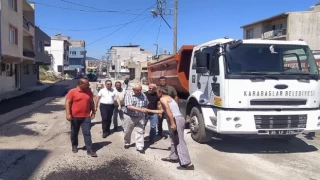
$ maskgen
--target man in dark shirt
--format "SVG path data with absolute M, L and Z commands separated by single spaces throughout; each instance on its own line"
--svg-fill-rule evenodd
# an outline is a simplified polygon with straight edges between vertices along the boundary
M 173 98 L 177 103 L 178 105 L 179 99 L 177 95 L 177 93 L 174 87 L 170 86 L 166 84 L 166 77 L 162 76 L 158 79 L 160 79 L 160 87 L 166 88 L 168 91 L 168 95 L 172 97 L 170 98 Z M 158 125 L 158 135 L 161 136 L 162 136 L 163 128 L 162 129 L 163 120 L 164 118 L 168 119 L 165 116 L 165 114 L 162 114 L 161 118 L 159 118 Z M 171 134 L 171 132 L 170 128 L 168 128 L 169 134 Z
M 153 110 L 157 110 L 158 108 L 158 103 L 159 99 L 156 92 L 156 88 L 157 88 L 156 84 L 149 84 L 149 89 L 145 94 L 149 102 L 148 107 L 148 109 Z M 158 114 L 150 113 L 147 114 L 148 118 L 146 118 L 146 122 L 145 127 L 149 119 L 150 121 L 150 128 L 149 141 L 152 145 L 154 143 L 154 139 L 156 135 L 156 129 L 158 121 Z

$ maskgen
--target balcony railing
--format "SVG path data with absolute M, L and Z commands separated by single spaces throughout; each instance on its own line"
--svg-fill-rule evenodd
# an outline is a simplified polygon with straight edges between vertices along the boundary
M 31 49 L 24 48 L 23 51 L 23 56 L 33 58 L 35 57 L 35 51 L 33 50 L 29 50 Z
M 23 26 L 25 30 L 29 31 L 30 30 L 30 26 L 34 27 L 33 23 L 32 23 L 25 18 L 25 16 L 23 16 Z
M 281 29 L 268 31 L 262 34 L 262 39 L 268 39 L 280 36 L 283 36 L 287 34 L 287 29 L 283 28 L 285 29 Z

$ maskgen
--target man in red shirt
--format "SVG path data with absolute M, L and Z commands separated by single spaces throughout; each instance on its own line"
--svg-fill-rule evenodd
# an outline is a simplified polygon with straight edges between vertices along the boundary
M 88 79 L 81 78 L 78 82 L 78 87 L 74 88 L 69 91 L 66 97 L 65 110 L 66 108 L 66 119 L 71 122 L 71 133 L 72 151 L 77 154 L 78 150 L 78 134 L 81 126 L 83 134 L 85 145 L 87 150 L 87 154 L 93 157 L 97 157 L 97 155 L 92 149 L 92 143 L 90 130 L 91 128 L 91 119 L 94 119 L 95 115 L 95 111 L 93 98 L 93 94 L 89 88 L 90 85 Z

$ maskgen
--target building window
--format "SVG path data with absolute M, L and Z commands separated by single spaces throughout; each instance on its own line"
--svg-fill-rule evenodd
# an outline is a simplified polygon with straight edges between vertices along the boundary
M 76 51 L 70 51 L 70 55 L 76 55 Z
M 24 64 L 23 67 L 24 74 L 29 74 L 29 65 L 28 64 Z
M 43 45 L 42 41 L 39 41 L 38 44 L 38 52 L 43 52 Z
M 9 7 L 14 10 L 17 11 L 17 0 L 8 0 Z
M 253 37 L 253 28 L 246 30 L 246 39 L 252 39 Z
M 15 26 L 9 25 L 9 42 L 13 44 L 18 44 L 18 32 L 17 28 L 13 27 Z

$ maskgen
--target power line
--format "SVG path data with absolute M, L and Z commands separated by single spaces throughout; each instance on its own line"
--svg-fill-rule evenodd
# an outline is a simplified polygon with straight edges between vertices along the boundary
M 133 35 L 133 37 L 132 35 L 130 39 L 129 40 L 129 44 L 130 42 L 142 29 L 147 23 L 148 22 L 150 21 L 146 20 L 144 24 L 143 22 L 143 24 Z
M 126 24 L 127 23 L 124 23 L 120 24 L 114 25 L 102 27 L 90 29 L 63 29 L 65 30 L 61 29 L 53 28 L 43 26 L 39 26 L 40 28 L 51 29 L 49 30 L 65 31 L 93 31 L 105 29 L 110 28 L 121 26 Z M 152 18 L 150 17 L 144 17 L 146 18 L 142 18 L 134 21 L 132 23 L 140 21 L 145 19 Z
M 158 30 L 157 37 L 155 43 L 155 45 L 158 41 L 158 39 L 160 34 L 162 22 L 162 18 L 161 17 Z
M 62 1 L 66 3 L 67 3 L 79 6 L 88 8 L 97 10 L 105 12 L 124 12 L 131 11 L 133 10 L 128 10 L 114 11 L 109 10 L 101 9 L 94 7 L 89 6 L 76 3 L 65 0 L 60 0 Z M 136 10 L 140 10 L 142 9 L 138 9 Z
M 80 9 L 70 8 L 58 6 L 42 3 L 37 2 L 34 4 L 39 5 L 41 5 L 54 8 L 67 10 L 76 11 L 84 12 L 99 13 L 115 13 L 124 14 L 137 15 L 139 14 L 127 13 L 124 11 L 113 11 L 109 10 L 111 11 L 103 10 L 90 10 Z
M 146 12 L 156 4 L 156 3 L 153 4 L 143 12 L 127 23 L 126 23 L 122 26 L 109 34 L 100 38 L 99 39 L 88 44 L 86 45 L 88 46 L 99 41 L 100 41 L 105 38 L 108 37 L 113 34 L 120 30 L 129 24 L 130 24 L 143 14 Z

